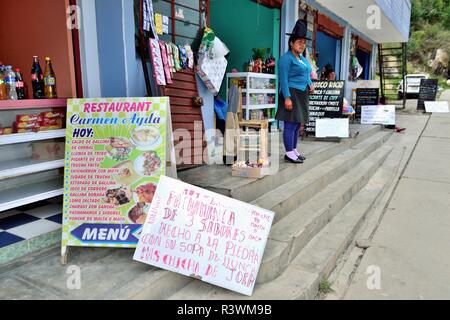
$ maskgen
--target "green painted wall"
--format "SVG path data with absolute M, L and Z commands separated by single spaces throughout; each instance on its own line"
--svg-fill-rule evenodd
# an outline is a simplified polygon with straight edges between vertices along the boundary
M 278 61 L 279 56 L 280 34 L 280 10 L 267 8 L 251 0 L 210 0 L 211 27 L 219 38 L 225 43 L 230 50 L 228 57 L 227 55 L 228 65 L 227 72 L 231 72 L 234 68 L 241 72 L 243 71 L 244 63 L 251 59 L 252 55 L 252 48 L 271 48 L 271 52 Z M 221 88 L 220 97 L 225 98 L 225 80 Z

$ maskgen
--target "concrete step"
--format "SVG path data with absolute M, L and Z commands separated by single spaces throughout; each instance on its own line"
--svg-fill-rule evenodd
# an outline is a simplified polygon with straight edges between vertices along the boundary
M 314 236 L 360 191 L 383 163 L 392 150 L 392 147 L 382 146 L 371 154 L 362 162 L 353 167 L 352 169 L 316 194 L 313 198 L 290 213 L 272 227 L 258 274 L 257 283 L 264 283 L 272 280 L 279 276 Z
M 284 180 L 284 184 L 268 192 L 250 203 L 255 205 L 275 212 L 274 223 L 277 222 L 304 203 L 305 203 L 329 184 L 338 179 L 375 150 L 382 146 L 393 133 L 389 131 L 381 131 L 349 149 L 317 165 L 300 175 L 292 175 Z
M 323 162 L 343 152 L 368 139 L 382 130 L 382 126 L 351 125 L 351 130 L 361 132 L 356 138 L 348 139 L 343 139 L 340 143 L 324 142 L 319 142 L 308 139 L 301 141 L 299 145 L 300 151 L 304 152 L 308 159 L 305 163 L 300 166 L 284 162 L 284 148 L 281 140 L 282 136 L 271 135 L 271 139 L 277 137 L 280 142 L 279 170 L 276 174 L 257 179 L 234 177 L 230 176 L 230 167 L 215 165 L 201 167 L 179 172 L 179 179 L 183 181 L 212 191 L 233 198 L 249 203 L 259 197 L 267 193 L 267 185 L 276 188 L 290 180 L 294 177 L 297 177 L 309 171 Z
M 392 179 L 392 172 L 388 170 L 378 170 L 365 186 L 360 191 L 306 246 L 291 262 L 284 272 L 277 278 L 267 283 L 257 284 L 251 298 L 217 287 L 206 284 L 196 280 L 190 283 L 184 288 L 169 298 L 176 300 L 192 299 L 201 300 L 213 299 L 234 300 L 282 300 L 305 299 L 314 299 L 317 295 L 320 282 L 328 277 L 336 265 L 336 262 L 352 242 L 357 231 L 375 202 L 383 193 L 385 187 Z

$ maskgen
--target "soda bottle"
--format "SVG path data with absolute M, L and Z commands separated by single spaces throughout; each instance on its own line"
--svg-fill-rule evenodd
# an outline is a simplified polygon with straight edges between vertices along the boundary
M 17 95 L 19 100 L 24 100 L 26 97 L 25 88 L 25 84 L 23 80 L 23 78 L 21 74 L 21 70 L 18 68 L 14 71 L 16 71 L 16 89 Z
M 5 68 L 2 66 L 0 66 L 0 100 L 7 100 L 7 86 L 5 80 Z
M 5 80 L 7 87 L 7 99 L 10 100 L 18 100 L 18 98 L 16 90 L 16 75 L 11 66 L 6 66 L 5 76 Z
M 56 77 L 52 67 L 51 59 L 48 57 L 46 57 L 46 68 L 44 73 L 45 89 L 45 97 L 48 99 L 52 99 L 57 98 L 56 79 Z
M 32 70 L 31 72 L 32 76 L 33 98 L 36 99 L 41 99 L 45 98 L 44 85 L 44 78 L 42 70 L 40 66 L 39 61 L 37 56 L 33 56 L 33 63 Z

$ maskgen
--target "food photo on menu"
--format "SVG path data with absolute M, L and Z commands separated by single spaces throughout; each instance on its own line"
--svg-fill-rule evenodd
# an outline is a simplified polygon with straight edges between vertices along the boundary
M 130 131 L 130 138 L 118 135 L 109 138 L 109 143 L 103 147 L 106 152 L 106 156 L 101 166 L 103 168 L 112 168 L 114 173 L 110 176 L 115 181 L 115 185 L 108 186 L 103 201 L 106 204 L 114 205 L 115 210 L 120 210 L 126 221 L 133 224 L 143 224 L 147 217 L 146 213 L 150 207 L 163 166 L 163 162 L 158 155 L 159 148 L 161 148 L 162 137 L 160 133 L 160 129 L 156 126 L 144 126 L 137 127 Z

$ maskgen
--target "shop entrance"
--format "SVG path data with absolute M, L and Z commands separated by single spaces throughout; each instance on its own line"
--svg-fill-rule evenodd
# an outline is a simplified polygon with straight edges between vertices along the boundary
M 330 64 L 336 72 L 337 78 L 339 78 L 341 61 L 341 50 L 342 40 L 337 38 L 332 37 L 323 32 L 317 32 L 317 38 L 316 51 L 319 55 L 318 64 L 319 71 L 328 64 Z
M 370 68 L 371 54 L 361 50 L 357 49 L 356 52 L 356 56 L 360 64 L 363 68 L 364 69 L 362 74 L 359 79 L 368 80 L 370 79 Z

